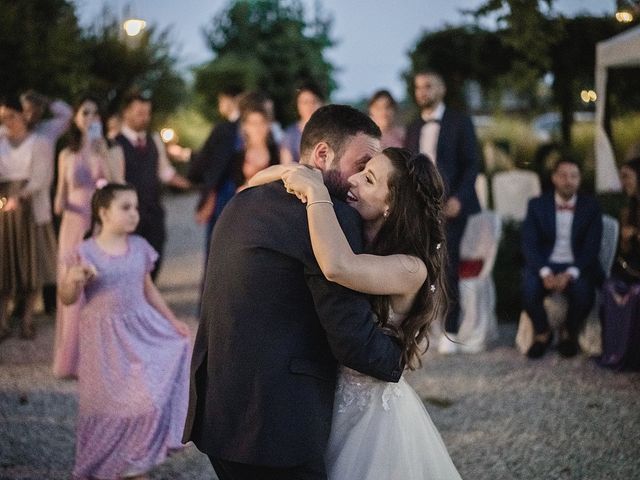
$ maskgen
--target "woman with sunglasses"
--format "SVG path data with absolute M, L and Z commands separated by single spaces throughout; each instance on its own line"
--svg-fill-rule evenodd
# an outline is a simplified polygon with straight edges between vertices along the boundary
M 60 225 L 58 259 L 61 265 L 80 243 L 90 227 L 91 211 L 91 198 L 99 182 L 124 182 L 124 159 L 122 151 L 118 146 L 110 148 L 103 134 L 102 124 L 97 102 L 93 97 L 85 96 L 76 105 L 72 124 L 68 133 L 68 145 L 59 153 L 58 164 L 58 179 L 54 207 L 55 214 L 62 217 Z M 78 351 L 78 319 L 82 301 L 66 306 L 58 300 L 56 319 L 56 329 L 53 364 L 53 374 L 58 377 L 76 376 Z

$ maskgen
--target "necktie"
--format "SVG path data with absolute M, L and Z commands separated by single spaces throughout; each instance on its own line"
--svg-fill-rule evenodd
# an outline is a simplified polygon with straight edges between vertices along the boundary
M 139 150 L 144 150 L 146 146 L 146 141 L 145 137 L 141 135 L 142 136 L 138 136 L 136 143 L 135 148 Z

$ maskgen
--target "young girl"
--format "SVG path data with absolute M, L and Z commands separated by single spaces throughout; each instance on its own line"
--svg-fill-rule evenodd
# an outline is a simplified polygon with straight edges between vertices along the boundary
M 311 242 L 319 266 L 327 279 L 354 290 L 370 294 L 380 325 L 394 332 L 404 347 L 404 361 L 409 368 L 417 367 L 426 344 L 429 324 L 443 312 L 446 301 L 444 272 L 445 240 L 443 207 L 444 191 L 442 180 L 433 163 L 425 155 L 413 155 L 406 149 L 388 148 L 367 162 L 365 170 L 350 177 L 347 202 L 360 213 L 369 254 L 354 254 L 337 220 L 328 191 L 319 172 L 305 167 L 272 167 L 250 181 L 252 185 L 282 177 L 286 190 L 306 202 Z M 403 378 L 397 383 L 387 383 L 342 366 L 338 379 L 331 432 L 326 454 L 327 473 L 330 480 L 433 479 L 456 480 L 460 477 L 437 430 L 417 394 Z
M 116 479 L 130 477 L 145 480 L 145 473 L 165 459 L 170 450 L 181 447 L 181 435 L 186 415 L 189 375 L 189 328 L 183 323 L 178 321 L 161 297 L 149 276 L 158 255 L 142 237 L 131 235 L 139 221 L 137 194 L 131 185 L 109 184 L 95 192 L 92 201 L 92 222 L 95 235 L 79 245 L 74 258 L 67 260 L 60 287 L 59 295 L 64 304 L 73 304 L 84 292 L 85 302 L 80 316 L 79 391 L 79 410 L 74 478 Z
M 86 231 L 90 228 L 91 214 L 91 200 L 97 181 L 122 182 L 124 178 L 124 157 L 120 147 L 116 146 L 109 149 L 102 133 L 98 102 L 91 97 L 82 97 L 76 106 L 72 124 L 68 136 L 69 141 L 67 147 L 61 151 L 58 161 L 58 180 L 53 212 L 62 217 L 58 239 L 58 259 L 63 260 L 80 245 Z M 79 299 L 75 304 L 67 306 L 62 305 L 59 299 L 56 311 L 56 330 L 52 371 L 56 377 L 76 376 L 77 372 L 78 352 L 78 323 L 83 301 Z

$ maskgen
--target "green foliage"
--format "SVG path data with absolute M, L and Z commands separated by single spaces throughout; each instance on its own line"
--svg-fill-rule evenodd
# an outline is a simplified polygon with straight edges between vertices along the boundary
M 198 105 L 204 116 L 210 120 L 219 120 L 218 113 L 212 106 L 217 104 L 217 94 L 226 87 L 239 86 L 247 90 L 259 89 L 259 80 L 265 75 L 263 63 L 251 56 L 240 56 L 234 53 L 228 53 L 209 63 L 204 64 L 194 69 L 194 90 L 198 93 L 199 99 Z
M 476 80 L 486 92 L 495 89 L 500 76 L 506 74 L 512 66 L 513 50 L 506 46 L 495 32 L 483 30 L 476 26 L 459 26 L 425 33 L 418 41 L 415 47 L 410 53 L 412 67 L 410 72 L 405 73 L 409 96 L 413 97 L 413 76 L 415 72 L 426 69 L 434 69 L 440 72 L 443 76 L 447 85 L 447 103 L 458 108 L 465 108 L 464 91 L 465 83 L 470 80 Z
M 177 111 L 168 116 L 163 123 L 158 125 L 158 128 L 170 127 L 174 129 L 177 135 L 177 143 L 182 146 L 196 149 L 202 146 L 211 130 L 212 126 L 211 122 L 209 121 L 200 114 L 199 110 L 190 105 L 180 107 Z
M 9 94 L 17 94 L 29 88 L 33 88 L 52 95 L 69 96 L 71 92 L 71 86 L 82 82 L 82 54 L 81 33 L 72 3 L 67 0 L 0 0 L 0 93 Z
M 215 57 L 212 61 L 196 69 L 196 91 L 207 103 L 206 115 L 210 116 L 211 105 L 215 105 L 215 97 L 223 86 L 241 80 L 244 88 L 257 88 L 267 93 L 274 101 L 277 118 L 285 124 L 296 120 L 296 114 L 293 102 L 296 87 L 303 81 L 313 81 L 329 93 L 335 86 L 332 80 L 333 67 L 324 56 L 324 51 L 334 43 L 330 38 L 331 18 L 324 16 L 317 5 L 313 20 L 307 21 L 300 0 L 231 0 L 227 8 L 213 18 L 209 26 L 205 28 L 205 38 Z
M 83 40 L 86 54 L 87 88 L 96 95 L 109 101 L 109 109 L 113 111 L 118 108 L 123 96 L 129 91 L 136 90 L 150 94 L 154 103 L 154 109 L 162 117 L 176 108 L 185 94 L 185 85 L 183 79 L 173 70 L 177 60 L 171 52 L 171 42 L 169 30 L 158 31 L 152 26 L 133 38 L 123 36 L 119 19 L 106 8 L 99 19 L 89 30 Z
M 180 103 L 185 91 L 184 81 L 174 70 L 176 59 L 171 52 L 171 44 L 168 31 L 159 32 L 152 26 L 132 40 L 124 37 L 120 25 L 120 20 L 106 8 L 94 25 L 84 32 L 79 26 L 73 1 L 65 0 L 0 0 L 0 94 L 17 94 L 31 87 L 47 95 L 72 100 L 85 93 L 90 93 L 110 103 L 110 110 L 114 109 L 124 93 L 132 87 L 149 92 L 153 98 L 156 110 L 161 116 L 174 109 Z

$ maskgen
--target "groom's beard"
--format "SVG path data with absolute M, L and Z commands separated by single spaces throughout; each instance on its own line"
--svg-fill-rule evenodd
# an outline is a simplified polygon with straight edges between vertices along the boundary
M 349 187 L 349 183 L 343 179 L 341 173 L 337 170 L 330 170 L 323 172 L 323 179 L 326 186 L 331 196 L 346 202 L 347 194 Z

